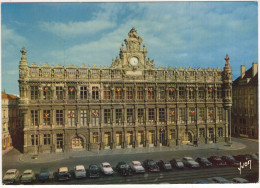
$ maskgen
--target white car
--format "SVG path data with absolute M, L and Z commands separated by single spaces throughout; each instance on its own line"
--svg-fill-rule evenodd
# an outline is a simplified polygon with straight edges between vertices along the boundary
M 188 167 L 193 168 L 199 168 L 200 167 L 199 163 L 198 163 L 195 161 L 190 157 L 184 157 L 182 160 L 183 164 Z
M 77 179 L 82 178 L 86 178 L 86 171 L 84 166 L 82 165 L 78 165 L 74 167 L 75 178 Z
M 16 169 L 9 169 L 5 174 L 3 178 L 3 184 L 11 184 L 15 183 L 19 181 L 19 171 Z
M 100 167 L 101 171 L 106 175 L 113 175 L 114 173 L 114 172 L 111 166 L 108 162 L 105 162 L 101 164 Z
M 145 170 L 141 163 L 142 162 L 137 161 L 133 161 L 129 164 L 131 168 L 135 173 L 145 173 Z

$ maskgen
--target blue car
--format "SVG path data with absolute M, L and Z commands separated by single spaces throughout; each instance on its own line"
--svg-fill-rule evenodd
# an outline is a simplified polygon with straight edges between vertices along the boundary
M 51 174 L 48 168 L 41 168 L 40 172 L 38 177 L 39 181 L 46 181 L 50 180 L 50 176 Z

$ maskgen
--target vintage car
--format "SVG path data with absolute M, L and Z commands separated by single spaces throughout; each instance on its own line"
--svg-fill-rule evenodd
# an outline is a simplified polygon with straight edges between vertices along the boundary
M 258 155 L 254 154 L 255 153 L 251 153 L 246 155 L 247 156 L 251 159 L 253 164 L 259 164 L 259 160 Z
M 198 157 L 195 161 L 199 163 L 201 165 L 199 166 L 206 167 L 207 168 L 212 167 L 212 163 L 210 161 L 209 162 L 207 158 L 203 157 Z
M 212 183 L 231 183 L 229 181 L 222 177 L 211 177 L 213 178 L 208 178 L 208 180 Z
M 22 175 L 20 181 L 22 183 L 31 183 L 36 180 L 35 173 L 34 174 L 33 170 L 29 169 L 27 170 L 25 170 Z
M 99 178 L 100 176 L 100 171 L 97 165 L 93 164 L 91 165 L 89 165 L 89 167 L 88 174 L 90 178 Z
M 247 155 L 236 155 L 232 157 L 236 158 L 234 159 L 242 163 L 247 162 L 252 159 Z
M 131 176 L 133 173 L 133 171 L 130 167 L 126 162 L 119 162 L 116 167 L 116 168 L 118 172 L 119 173 L 123 176 Z
M 182 161 L 179 159 L 172 159 L 170 162 L 172 166 L 173 167 L 179 169 L 184 169 L 184 165 Z
M 69 171 L 68 167 L 62 167 L 58 169 L 58 172 L 57 177 L 59 181 L 62 181 L 69 180 L 71 176 L 69 172 Z
M 243 178 L 233 178 L 231 182 L 234 183 L 249 183 L 249 181 Z
M 216 156 L 212 156 L 207 159 L 214 165 L 217 166 L 226 166 L 227 165 L 225 161 L 223 161 L 220 157 Z
M 234 159 L 234 157 L 230 155 L 224 155 L 226 156 L 222 156 L 222 160 L 226 162 L 228 164 L 226 165 L 233 166 L 239 166 L 240 164 L 240 162 Z
M 111 166 L 108 162 L 105 162 L 101 164 L 100 167 L 101 170 L 104 175 L 113 175 L 114 173 L 114 172 Z
M 188 167 L 191 168 L 199 168 L 200 167 L 199 163 L 198 163 L 195 161 L 190 157 L 184 157 L 182 160 L 183 164 Z
M 82 165 L 78 165 L 74 167 L 74 171 L 75 177 L 76 179 L 85 178 L 86 178 L 86 171 L 84 166 Z
M 129 164 L 130 166 L 133 171 L 133 172 L 138 173 L 145 173 L 145 170 L 140 161 L 133 161 Z
M 50 176 L 51 174 L 48 168 L 41 168 L 38 178 L 39 181 L 46 181 L 50 180 Z
M 156 162 L 150 159 L 148 159 L 143 162 L 144 168 L 151 172 L 160 172 L 160 168 L 159 167 L 156 163 Z
M 16 169 L 8 169 L 3 178 L 3 184 L 13 184 L 19 182 L 19 171 Z
M 162 160 L 161 160 L 157 162 L 157 164 L 159 167 L 161 171 L 171 171 L 172 169 L 172 167 L 170 163 L 169 162 L 165 162 Z

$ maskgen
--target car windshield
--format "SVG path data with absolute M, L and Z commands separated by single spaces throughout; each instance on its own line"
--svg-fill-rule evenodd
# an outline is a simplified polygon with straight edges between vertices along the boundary
M 178 166 L 179 165 L 183 165 L 183 163 L 179 161 L 177 161 Z
M 6 172 L 7 175 L 11 175 L 16 173 L 15 172 Z
M 31 175 L 31 172 L 25 172 L 24 175 Z
M 206 162 L 207 162 L 209 161 L 205 158 L 201 158 L 201 161 Z
M 140 166 L 142 164 L 140 163 L 134 163 L 134 166 Z
M 112 166 L 108 165 L 104 165 L 104 168 L 110 168 Z
M 75 171 L 79 172 L 85 172 L 85 170 L 83 169 L 79 169 Z
M 43 169 L 42 168 L 41 173 L 48 173 L 48 170 L 47 169 Z
M 250 154 L 254 159 L 258 159 L 258 157 L 254 154 Z
M 90 169 L 97 169 L 97 166 L 91 166 Z
M 228 158 L 232 160 L 236 160 L 231 156 L 227 156 L 227 158 Z
M 153 166 L 157 164 L 153 161 L 149 161 L 148 164 Z
M 188 161 L 194 161 L 192 160 L 194 159 L 190 158 L 185 159 Z
M 126 164 L 124 164 L 119 166 L 122 168 L 127 168 L 129 166 Z

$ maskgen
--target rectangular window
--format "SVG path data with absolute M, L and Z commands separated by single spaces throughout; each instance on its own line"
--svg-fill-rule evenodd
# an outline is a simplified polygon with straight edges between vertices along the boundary
M 56 87 L 56 92 L 57 100 L 62 100 L 63 98 L 63 88 L 61 86 L 57 86 L 59 87 Z
M 50 121 L 50 110 L 43 110 L 43 121 L 44 125 L 50 125 L 51 124 Z
M 98 143 L 98 132 L 93 132 L 93 143 Z
M 200 122 L 203 122 L 205 120 L 204 117 L 204 108 L 200 107 L 199 110 L 199 117 L 198 117 Z
M 76 95 L 75 87 L 73 86 L 69 86 L 68 89 L 68 98 L 71 99 L 75 99 Z
M 110 96 L 111 90 L 110 92 L 110 87 L 104 87 L 104 99 L 107 100 L 111 98 Z
M 138 121 L 139 123 L 143 123 L 144 121 L 144 109 L 138 109 Z
M 168 139 L 172 140 L 175 140 L 175 129 L 170 129 L 170 133 L 169 137 L 171 137 Z
M 92 123 L 95 127 L 96 126 L 99 124 L 99 110 L 92 110 Z
M 189 90 L 189 99 L 194 99 L 195 97 L 195 92 L 194 87 L 190 87 Z
M 198 88 L 199 92 L 198 95 L 199 99 L 205 99 L 205 88 L 204 87 L 200 87 Z
M 169 112 L 170 122 L 173 122 L 171 123 L 175 122 L 175 110 L 176 109 L 172 108 L 168 110 L 170 111 Z
M 152 122 L 155 121 L 155 109 L 153 108 L 149 108 L 148 111 L 148 120 Z
M 223 108 L 219 107 L 218 110 L 218 121 L 221 122 L 223 121 Z
M 204 139 L 205 135 L 205 129 L 203 128 L 199 128 L 199 137 L 202 138 L 203 137 Z
M 43 137 L 44 145 L 50 145 L 51 141 L 50 134 L 44 134 Z
M 186 115 L 185 110 L 187 109 L 183 108 L 179 108 L 179 115 L 180 123 L 185 123 L 186 119 Z
M 181 99 L 185 99 L 185 88 L 183 87 L 179 87 L 179 98 Z
M 218 127 L 218 137 L 223 137 L 223 128 L 222 127 Z
M 165 88 L 163 87 L 159 87 L 159 92 L 158 94 L 159 96 L 158 95 L 159 99 L 165 99 Z
M 107 124 L 111 124 L 111 110 L 109 109 L 104 109 L 104 123 Z
M 137 99 L 140 99 L 138 100 L 143 99 L 143 87 L 138 87 L 137 90 Z
M 212 87 L 208 87 L 208 99 L 213 99 L 213 88 Z
M 148 98 L 149 100 L 154 99 L 154 88 L 153 87 L 149 87 L 148 90 Z
M 129 100 L 133 99 L 133 91 L 132 87 L 127 87 L 126 90 L 126 99 Z
M 69 110 L 68 113 L 68 125 L 71 126 L 75 126 L 75 114 L 74 110 Z
M 172 87 L 170 87 L 169 90 L 169 98 L 171 99 L 175 99 L 175 89 Z
M 115 95 L 115 99 L 122 99 L 122 89 L 118 87 L 117 89 L 116 87 Z
M 159 122 L 165 122 L 165 109 L 163 108 L 159 108 Z
M 82 100 L 87 99 L 87 87 L 85 86 L 81 86 L 80 89 L 80 99 L 84 99 Z
M 214 129 L 213 128 L 209 128 L 209 137 L 210 141 L 213 141 L 214 139 Z
M 94 86 L 96 87 L 92 87 L 92 99 L 97 100 L 99 99 L 99 92 L 98 87 Z
M 195 123 L 196 119 L 196 117 L 195 108 L 190 108 L 189 111 L 190 109 L 189 114 L 189 119 L 190 123 Z
M 81 126 L 87 126 L 87 110 L 81 110 L 80 112 Z
M 31 86 L 31 99 L 34 100 L 38 99 L 38 86 Z
M 116 115 L 115 113 L 116 117 L 116 123 L 120 124 L 123 120 L 122 115 L 122 109 L 116 109 Z
M 208 110 L 208 120 L 209 122 L 213 122 L 214 120 L 214 108 L 213 107 L 209 107 Z
M 220 99 L 222 98 L 222 91 L 221 87 L 217 87 L 217 98 Z
M 63 110 L 56 110 L 56 124 L 59 125 L 63 125 Z
M 134 119 L 133 114 L 133 109 L 127 109 L 127 123 L 133 123 Z
M 38 111 L 36 110 L 31 110 L 31 118 L 32 126 L 38 126 L 39 125 L 38 120 Z
M 38 140 L 39 142 L 38 136 L 39 135 L 31 135 L 31 145 L 38 145 Z
M 51 88 L 49 87 L 44 87 L 43 90 L 43 99 L 46 100 L 50 100 L 51 96 Z

